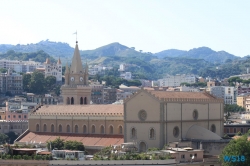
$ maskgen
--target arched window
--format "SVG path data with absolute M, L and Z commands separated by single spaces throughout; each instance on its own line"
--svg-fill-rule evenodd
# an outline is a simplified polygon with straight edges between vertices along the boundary
M 123 132 L 122 126 L 119 126 L 119 134 L 122 134 Z
M 140 142 L 139 147 L 139 151 L 141 152 L 145 152 L 147 148 L 146 147 L 146 143 L 144 142 Z
M 83 98 L 81 96 L 80 101 L 81 106 L 83 103 Z
M 62 132 L 62 125 L 60 123 L 59 128 L 59 132 Z
M 67 97 L 67 105 L 70 105 L 70 99 L 71 98 Z
M 133 128 L 131 130 L 131 136 L 132 140 L 134 138 L 136 138 L 136 130 L 137 129 Z
M 95 127 L 96 126 L 92 125 L 92 134 L 96 133 L 95 132 Z
M 213 124 L 212 123 L 210 130 L 215 133 L 216 131 L 216 126 Z M 242 131 L 242 133 L 243 133 L 243 132 Z
M 87 131 L 87 126 L 85 124 L 83 127 L 83 133 L 85 133 L 86 135 Z
M 155 139 L 155 130 L 152 128 L 151 127 L 149 135 L 150 139 Z
M 112 134 L 113 134 L 113 128 L 112 124 L 109 128 L 109 133 Z
M 74 105 L 74 99 L 75 98 L 71 97 L 71 105 Z
M 75 133 L 78 133 L 78 125 L 75 125 Z
M 51 132 L 54 132 L 54 125 L 52 123 L 51 128 Z
M 100 128 L 100 133 L 103 134 L 104 134 L 104 126 L 102 124 Z
M 48 125 L 44 124 L 43 129 L 44 132 L 48 131 L 47 130 L 47 126 Z
M 36 131 L 39 132 L 39 128 L 40 128 L 38 123 L 36 126 Z
M 85 96 L 84 101 L 85 106 L 87 103 L 87 98 Z
M 68 134 L 70 131 L 70 127 L 71 126 L 67 125 L 67 130 Z

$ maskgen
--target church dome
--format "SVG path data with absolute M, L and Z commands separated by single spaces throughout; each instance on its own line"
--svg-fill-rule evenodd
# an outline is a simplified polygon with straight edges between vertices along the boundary
M 221 140 L 222 138 L 218 135 L 216 133 L 212 132 L 209 130 L 203 127 L 196 125 L 192 125 L 194 126 L 191 126 L 188 130 L 186 134 L 186 137 L 184 138 L 191 139 L 207 140 Z

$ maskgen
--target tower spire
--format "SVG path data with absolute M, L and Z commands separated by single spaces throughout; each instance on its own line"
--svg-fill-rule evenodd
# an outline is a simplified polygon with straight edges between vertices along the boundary
M 78 43 L 76 43 L 76 44 L 73 57 L 72 60 L 72 61 L 70 69 L 70 73 L 82 73 L 84 72 L 83 69 L 82 63 L 79 50 L 78 45 Z

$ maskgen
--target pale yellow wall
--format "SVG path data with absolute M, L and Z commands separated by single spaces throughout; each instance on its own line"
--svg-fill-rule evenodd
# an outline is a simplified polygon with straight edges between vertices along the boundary
M 79 134 L 83 134 L 83 126 L 86 125 L 87 127 L 87 132 L 88 134 L 92 134 L 92 126 L 93 124 L 96 128 L 95 129 L 95 133 L 93 134 L 102 134 L 100 128 L 103 124 L 105 131 L 104 135 L 105 134 L 111 134 L 110 131 L 110 127 L 112 124 L 113 128 L 113 134 L 116 135 L 120 135 L 119 128 L 119 126 L 122 126 L 122 135 L 124 131 L 123 117 L 121 120 L 121 117 L 117 118 L 113 117 L 112 119 L 108 117 L 107 116 L 105 121 L 105 117 L 73 117 L 73 119 L 69 116 L 61 116 L 57 117 L 57 121 L 55 116 L 43 116 L 40 120 L 40 116 L 32 116 L 29 120 L 29 130 L 35 132 L 36 132 L 36 124 L 40 124 L 40 132 L 44 132 L 43 128 L 45 123 L 47 126 L 47 131 L 45 132 L 51 132 L 51 125 L 54 124 L 54 132 L 60 133 L 59 132 L 59 126 L 61 123 L 62 127 L 62 133 L 67 133 L 67 125 L 71 126 L 70 127 L 70 133 L 75 133 L 75 125 L 78 125 L 78 132 Z
M 147 144 L 147 147 L 159 147 L 160 139 L 160 127 L 159 123 L 151 123 L 147 124 L 143 123 L 128 123 L 126 127 L 127 127 L 127 132 L 125 136 L 127 141 L 125 142 L 137 142 L 137 146 L 139 146 L 139 144 L 142 140 L 143 141 Z M 150 139 L 149 133 L 150 135 L 150 130 L 152 127 L 155 131 L 155 139 Z M 134 127 L 136 130 L 136 138 L 131 138 L 131 129 Z
M 125 126 L 125 142 L 129 142 L 134 141 L 138 143 L 141 141 L 144 141 L 148 147 L 155 147 L 162 148 L 163 145 L 172 142 L 178 141 L 181 139 L 185 138 L 186 135 L 191 126 L 196 125 L 203 127 L 211 131 L 211 125 L 214 124 L 216 128 L 216 132 L 219 136 L 223 136 L 223 103 L 217 103 L 195 102 L 185 103 L 174 101 L 176 102 L 166 102 L 157 100 L 149 94 L 141 90 L 141 92 L 125 103 Z M 148 130 L 153 126 L 156 130 L 156 140 L 149 140 Z M 147 118 L 145 121 L 141 121 L 138 117 L 138 114 L 141 109 L 147 110 Z M 132 140 L 131 135 L 131 131 L 132 127 L 135 127 L 137 132 L 137 138 Z M 173 131 L 176 126 L 179 128 L 179 134 L 176 138 L 173 134 Z M 193 113 L 194 109 L 198 111 L 198 118 L 196 119 L 193 118 Z M 162 123 L 159 121 L 162 120 Z M 137 121 L 137 123 L 134 122 Z
M 237 99 L 237 105 L 245 108 L 245 103 L 244 105 L 245 97 L 243 96 L 238 96 Z
M 145 93 L 146 92 L 141 92 L 140 94 L 134 97 L 133 96 L 133 100 L 129 100 L 127 104 L 126 105 L 126 116 L 130 118 L 128 119 L 131 121 L 136 121 L 141 120 L 138 118 L 138 114 L 140 110 L 145 110 L 147 113 L 147 118 L 145 121 L 145 122 L 150 121 L 159 121 L 160 117 L 160 103 L 152 97 Z M 126 121 L 126 118 L 125 119 Z

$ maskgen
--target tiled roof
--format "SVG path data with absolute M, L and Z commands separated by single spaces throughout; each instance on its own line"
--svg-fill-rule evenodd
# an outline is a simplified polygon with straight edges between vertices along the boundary
M 62 133 L 62 134 L 57 133 L 56 135 L 53 133 L 37 133 L 31 132 L 29 131 L 28 133 L 19 140 L 16 142 L 25 143 L 34 143 L 34 140 L 37 145 L 39 143 L 44 144 L 48 142 L 48 141 L 52 141 L 59 137 L 62 139 L 64 139 L 66 141 L 76 141 L 81 142 L 86 146 L 104 146 L 117 145 L 123 143 L 124 143 L 124 141 L 123 136 L 119 135 L 106 135 L 82 134 L 66 134 Z
M 57 114 L 61 113 L 65 114 L 69 114 L 90 115 L 123 115 L 123 105 L 113 105 L 109 104 L 111 105 L 49 105 L 43 106 L 37 110 L 32 114 L 49 114 L 53 113 Z
M 151 91 L 147 91 L 149 92 L 153 95 L 155 95 L 155 97 L 158 97 L 162 99 L 162 98 L 166 98 L 185 99 L 185 98 L 188 99 L 216 99 L 215 97 L 211 95 L 204 92 L 183 92 L 167 91 L 157 91 L 153 90 Z

